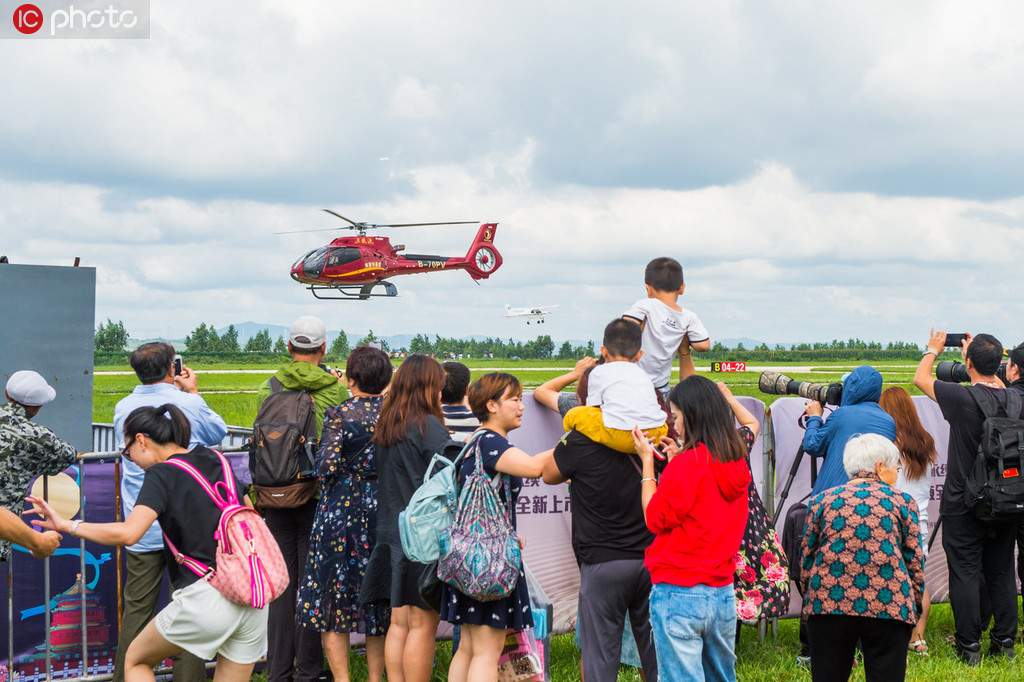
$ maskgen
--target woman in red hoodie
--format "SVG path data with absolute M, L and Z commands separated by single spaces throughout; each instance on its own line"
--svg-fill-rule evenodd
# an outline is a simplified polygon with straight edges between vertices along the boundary
M 659 480 L 655 480 L 653 447 L 640 431 L 634 431 L 637 449 L 643 459 L 642 502 L 648 527 L 656 538 L 646 551 L 645 562 L 653 583 L 650 599 L 650 615 L 661 681 L 705 680 L 734 682 L 735 678 L 734 644 L 736 616 L 733 582 L 736 558 L 748 519 L 747 495 L 751 477 L 745 461 L 746 448 L 735 428 L 733 412 L 715 384 L 701 376 L 691 376 L 676 386 L 668 398 L 682 446 L 666 438 L 660 443 L 669 461 Z

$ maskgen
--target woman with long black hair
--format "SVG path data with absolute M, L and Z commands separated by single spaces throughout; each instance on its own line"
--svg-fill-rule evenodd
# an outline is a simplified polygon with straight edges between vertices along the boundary
M 646 551 L 645 565 L 651 576 L 650 612 L 660 679 L 669 682 L 697 679 L 731 682 L 735 680 L 734 638 L 737 606 L 733 589 L 736 556 L 748 519 L 747 498 L 751 477 L 746 461 L 747 447 L 735 428 L 733 412 L 719 388 L 705 377 L 690 376 L 673 389 L 668 399 L 682 445 L 663 438 L 661 445 L 669 461 L 659 480 L 655 478 L 654 447 L 638 428 L 634 430 L 635 445 L 642 458 L 642 504 L 647 525 L 656 538 Z

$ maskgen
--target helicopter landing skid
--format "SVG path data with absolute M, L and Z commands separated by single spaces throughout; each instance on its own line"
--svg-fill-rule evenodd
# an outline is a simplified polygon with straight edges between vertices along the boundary
M 315 298 L 322 300 L 366 300 L 372 297 L 396 297 L 398 293 L 397 287 L 393 283 L 385 281 L 362 285 L 338 285 L 334 286 L 322 285 L 311 285 L 307 287 Z M 385 293 L 373 293 L 373 289 L 378 286 L 383 287 Z M 328 292 L 333 292 L 340 295 L 322 295 Z

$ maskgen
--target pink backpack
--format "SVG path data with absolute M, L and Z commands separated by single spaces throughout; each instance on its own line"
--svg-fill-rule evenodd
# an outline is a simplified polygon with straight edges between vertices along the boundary
M 289 574 L 279 547 L 261 516 L 252 508 L 239 504 L 235 481 L 229 462 L 221 452 L 214 451 L 221 463 L 225 479 L 211 486 L 208 480 L 190 464 L 179 459 L 172 459 L 165 462 L 187 472 L 202 488 L 221 511 L 219 526 L 214 535 L 217 545 L 214 569 L 180 552 L 164 532 L 164 540 L 179 564 L 187 568 L 201 578 L 205 578 L 229 600 L 237 604 L 259 609 L 264 607 L 283 593 L 289 585 Z

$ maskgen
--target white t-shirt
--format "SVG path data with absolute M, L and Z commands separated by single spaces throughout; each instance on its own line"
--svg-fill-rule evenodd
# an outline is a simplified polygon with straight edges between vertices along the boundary
M 666 423 L 666 415 L 658 403 L 654 387 L 646 373 L 634 362 L 616 361 L 596 366 L 591 372 L 588 381 L 587 406 L 601 406 L 603 423 L 608 428 L 631 430 L 636 426 L 645 429 L 656 428 Z
M 655 387 L 660 389 L 668 385 L 671 376 L 673 360 L 685 335 L 691 343 L 707 340 L 709 335 L 702 322 L 694 312 L 687 310 L 676 311 L 658 299 L 646 298 L 635 302 L 623 315 L 643 322 L 642 347 L 644 353 L 638 364 L 649 376 Z
M 905 471 L 899 470 L 897 481 L 896 488 L 902 492 L 909 494 L 917 502 L 919 519 L 920 525 L 923 530 L 927 527 L 928 517 L 928 506 L 930 498 L 931 478 L 929 465 L 929 470 L 917 480 L 909 481 L 905 478 Z

